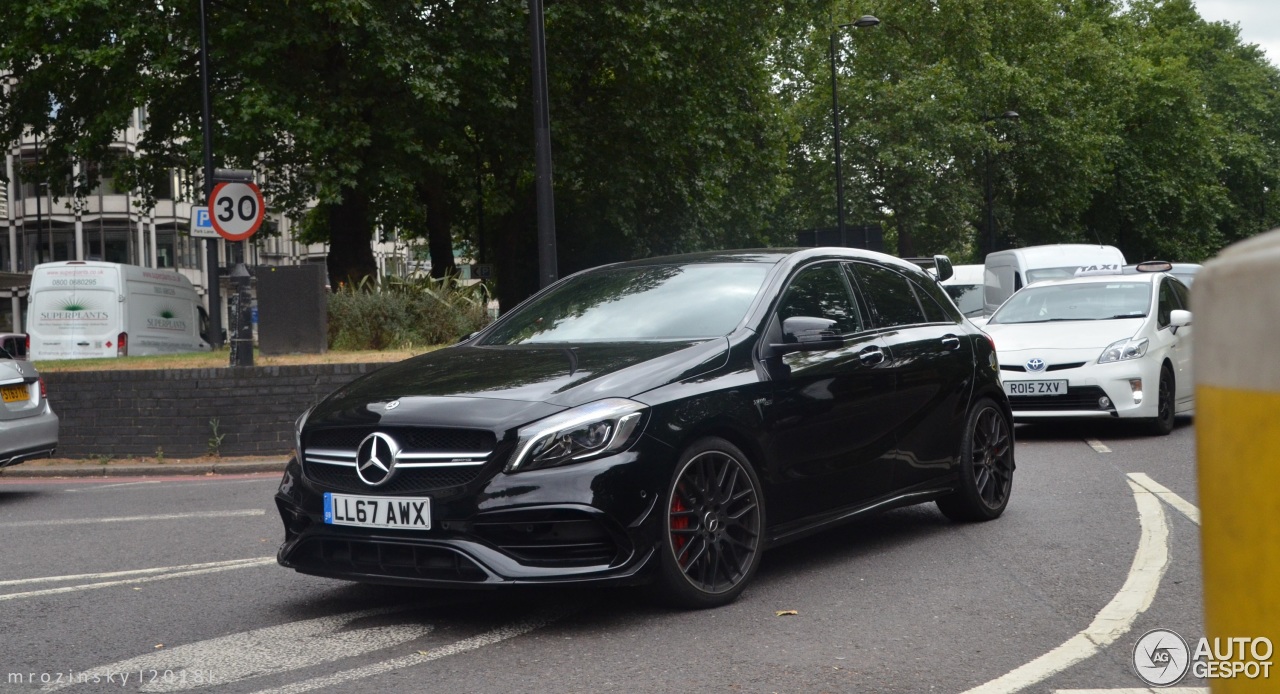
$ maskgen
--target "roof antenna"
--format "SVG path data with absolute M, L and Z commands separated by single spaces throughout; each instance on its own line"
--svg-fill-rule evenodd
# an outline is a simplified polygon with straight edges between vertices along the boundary
M 1096 239 L 1099 246 L 1105 246 L 1101 240 L 1100 236 L 1095 228 L 1088 229 L 1092 232 Z

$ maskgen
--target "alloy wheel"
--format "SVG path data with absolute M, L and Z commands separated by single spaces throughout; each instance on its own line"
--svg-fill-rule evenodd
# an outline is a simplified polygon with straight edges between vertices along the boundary
M 1013 469 L 1012 458 L 1012 440 L 1006 420 L 995 408 L 988 407 L 982 411 L 976 419 L 972 436 L 972 456 L 974 480 L 978 495 L 988 507 L 997 508 L 1004 503 L 1010 489 Z
M 683 576 L 694 588 L 705 593 L 716 594 L 731 590 L 744 580 L 760 547 L 761 517 L 758 492 L 742 462 L 722 451 L 714 450 L 704 452 L 690 459 L 680 473 L 673 488 L 668 509 L 668 533 L 669 547 Z

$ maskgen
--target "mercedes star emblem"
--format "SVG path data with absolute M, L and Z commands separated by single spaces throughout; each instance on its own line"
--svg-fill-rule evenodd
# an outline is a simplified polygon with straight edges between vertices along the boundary
M 400 452 L 399 445 L 388 435 L 378 431 L 369 435 L 362 440 L 356 452 L 357 473 L 361 480 L 371 486 L 378 486 L 386 482 L 394 475 L 396 460 Z

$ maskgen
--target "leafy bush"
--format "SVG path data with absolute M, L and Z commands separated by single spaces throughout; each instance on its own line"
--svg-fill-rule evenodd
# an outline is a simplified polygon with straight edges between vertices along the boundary
M 452 276 L 439 280 L 423 278 L 387 278 L 380 286 L 364 281 L 358 286 L 342 286 L 328 298 L 328 347 L 335 350 L 404 349 L 451 343 L 487 324 L 489 293 L 482 285 L 463 286 Z

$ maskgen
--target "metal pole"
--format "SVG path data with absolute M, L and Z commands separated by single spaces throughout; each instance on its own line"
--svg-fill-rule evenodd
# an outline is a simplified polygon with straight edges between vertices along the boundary
M 830 37 L 830 49 L 829 53 L 832 87 L 832 103 L 834 148 L 836 207 L 837 230 L 841 245 L 847 245 L 845 234 L 844 204 L 840 126 L 838 100 L 837 75 L 837 35 L 833 32 Z
M 36 263 L 37 265 L 43 262 L 43 238 L 42 205 L 41 186 L 39 181 L 35 181 L 34 185 L 37 207 L 36 250 Z M 38 178 L 39 170 L 39 132 L 34 133 L 35 157 L 35 163 L 36 169 L 34 172 Z
M 552 175 L 552 167 L 544 22 L 542 0 L 529 0 L 530 16 L 530 33 L 533 57 L 533 102 L 535 122 L 536 157 L 536 185 L 540 287 L 548 286 L 558 278 Z
M 200 61 L 202 92 L 202 121 L 204 166 L 203 189 L 206 206 L 210 206 L 214 175 L 212 147 L 211 105 L 209 81 L 210 70 L 209 65 L 205 0 L 199 1 L 200 22 Z M 206 239 L 206 278 L 208 287 L 209 329 L 209 341 L 216 348 L 222 345 L 222 323 L 219 278 L 218 239 Z
M 985 173 L 984 180 L 985 218 L 984 248 L 981 259 L 985 261 L 986 255 L 995 251 L 995 243 L 993 201 L 992 165 L 990 148 L 986 148 L 984 155 L 984 167 Z

